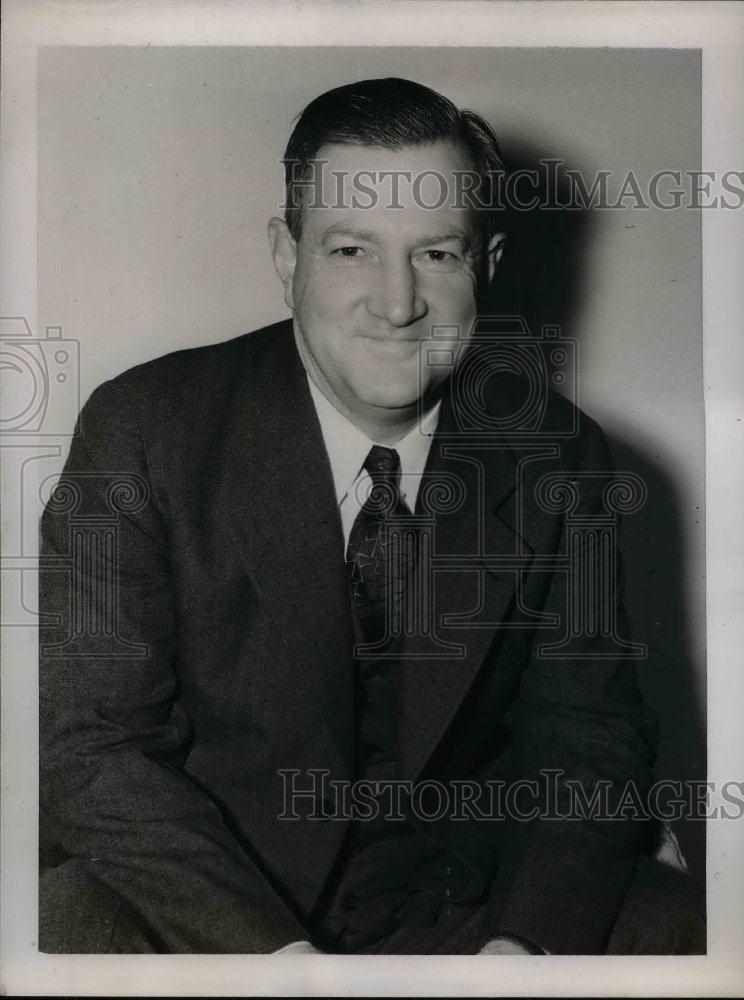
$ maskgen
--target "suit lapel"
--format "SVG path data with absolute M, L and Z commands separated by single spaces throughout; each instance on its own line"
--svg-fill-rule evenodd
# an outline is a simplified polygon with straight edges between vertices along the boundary
M 336 777 L 346 773 L 352 745 L 353 713 L 352 637 L 344 559 L 343 536 L 328 456 L 289 322 L 285 329 L 273 332 L 253 353 L 246 376 L 250 384 L 238 395 L 243 408 L 235 417 L 235 433 L 229 452 L 228 517 L 262 614 L 254 644 L 257 668 L 264 670 L 259 695 L 284 731 L 277 735 L 286 748 L 286 767 L 328 767 Z
M 503 637 L 515 597 L 518 575 L 528 569 L 534 549 L 518 528 L 518 462 L 504 438 L 496 432 L 485 440 L 459 434 L 451 403 L 446 400 L 432 446 L 415 508 L 424 534 L 429 536 L 430 561 L 425 557 L 419 561 L 419 572 L 430 562 L 422 586 L 428 594 L 433 613 L 423 615 L 428 625 L 404 640 L 402 661 L 401 750 L 404 778 L 414 780 L 434 750 L 470 688 L 488 651 Z

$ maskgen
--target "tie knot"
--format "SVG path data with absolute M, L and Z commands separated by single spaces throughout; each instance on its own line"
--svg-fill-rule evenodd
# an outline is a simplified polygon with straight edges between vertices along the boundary
M 373 444 L 364 463 L 364 467 L 369 474 L 374 484 L 394 481 L 400 469 L 400 459 L 398 451 Z

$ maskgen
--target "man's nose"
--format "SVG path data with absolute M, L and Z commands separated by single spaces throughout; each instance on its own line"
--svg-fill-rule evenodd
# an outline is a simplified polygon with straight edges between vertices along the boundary
M 406 327 L 427 313 L 427 304 L 419 289 L 416 272 L 409 262 L 386 265 L 382 270 L 379 282 L 369 296 L 367 302 L 367 306 L 369 313 L 395 327 Z

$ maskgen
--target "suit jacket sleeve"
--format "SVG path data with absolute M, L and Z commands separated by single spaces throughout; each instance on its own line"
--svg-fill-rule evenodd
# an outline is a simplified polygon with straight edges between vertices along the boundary
M 519 693 L 511 711 L 510 777 L 538 782 L 546 810 L 562 816 L 572 809 L 568 781 L 580 784 L 588 800 L 597 789 L 604 794 L 611 814 L 623 800 L 632 806 L 616 819 L 582 818 L 551 819 L 544 815 L 528 822 L 511 820 L 496 898 L 500 904 L 495 933 L 524 939 L 553 954 L 596 954 L 604 951 L 632 875 L 647 827 L 634 813 L 634 803 L 643 802 L 651 782 L 657 742 L 657 720 L 642 703 L 633 662 L 620 656 L 606 657 L 607 643 L 600 635 L 578 639 L 571 648 L 576 658 L 555 660 L 540 654 L 538 646 L 560 638 L 570 606 L 567 590 L 577 584 L 577 575 L 555 572 L 551 579 L 544 611 L 556 615 L 556 627 L 537 631 L 523 673 Z M 572 516 L 604 511 L 602 491 L 614 469 L 610 451 L 598 426 L 589 420 L 572 476 L 580 497 Z M 623 570 L 620 552 L 616 550 L 612 586 L 593 611 L 613 611 L 621 639 L 629 639 L 629 626 L 622 600 Z M 602 564 L 594 548 L 586 543 L 579 553 L 577 567 L 579 575 L 598 571 Z M 536 800 L 530 792 L 520 803 L 526 816 Z M 564 520 L 559 551 L 567 552 L 566 518 Z M 542 794 L 550 782 L 555 795 Z M 600 475 L 581 476 L 584 471 Z
M 179 636 L 167 541 L 167 511 L 151 485 L 136 412 L 138 395 L 123 376 L 98 388 L 81 413 L 63 475 L 41 519 L 40 609 L 41 811 L 56 827 L 63 848 L 71 855 L 87 859 L 98 878 L 135 907 L 168 952 L 225 953 L 270 952 L 307 935 L 256 864 L 229 832 L 216 805 L 179 770 L 191 736 L 189 720 L 176 699 L 179 681 L 176 670 Z M 93 543 L 91 531 L 105 534 L 106 524 L 114 531 L 114 543 Z

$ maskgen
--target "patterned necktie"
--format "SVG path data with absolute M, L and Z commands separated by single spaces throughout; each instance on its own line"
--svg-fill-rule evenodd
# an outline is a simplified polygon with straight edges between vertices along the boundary
M 400 613 L 402 608 L 409 560 L 401 543 L 402 536 L 395 532 L 396 525 L 412 515 L 399 496 L 400 458 L 396 450 L 374 445 L 363 464 L 372 481 L 370 493 L 353 524 L 348 543 L 346 558 L 352 605 L 359 640 L 365 644 L 382 644 L 387 637 L 398 634 Z

